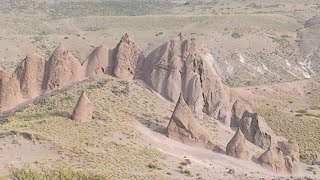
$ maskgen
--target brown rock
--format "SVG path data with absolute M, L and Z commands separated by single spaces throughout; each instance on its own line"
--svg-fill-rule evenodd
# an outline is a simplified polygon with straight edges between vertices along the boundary
M 81 94 L 81 95 L 73 112 L 71 119 L 76 120 L 74 121 L 87 122 L 92 121 L 93 117 L 94 106 L 93 104 L 87 96 L 85 92 L 83 91 Z
M 0 112 L 2 112 L 10 109 L 14 107 L 18 104 L 22 102 L 22 95 L 20 91 L 19 84 L 18 80 L 13 76 L 6 72 L 5 70 L 1 69 L 0 70 Z
M 84 75 L 84 72 L 80 63 L 68 50 L 67 51 L 61 42 L 60 44 L 53 53 L 48 62 L 45 74 L 46 89 L 51 90 L 58 89 L 76 82 L 82 79 Z
M 226 154 L 233 157 L 240 159 L 242 159 L 249 160 L 250 158 L 249 148 L 247 147 L 246 140 L 243 134 L 240 129 L 239 127 L 236 133 L 233 137 L 229 142 L 227 145 L 226 150 Z
M 217 119 L 222 121 L 229 126 L 230 124 L 230 106 L 227 87 L 223 85 L 212 64 L 212 57 L 201 53 L 196 47 L 195 39 L 187 40 L 183 35 L 179 34 L 179 36 L 172 40 L 164 44 L 150 53 L 146 58 L 144 65 L 144 79 L 147 85 L 148 85 L 157 92 L 170 101 L 177 102 L 177 101 L 181 92 L 187 103 L 193 112 L 197 115 L 201 115 L 203 111 Z
M 251 113 L 247 111 L 246 111 L 243 116 L 240 122 L 240 128 L 244 135 L 247 140 L 260 147 L 264 149 L 268 149 L 270 147 L 271 143 L 271 138 L 276 140 L 276 136 L 275 134 L 272 130 L 266 123 L 264 119 L 256 113 Z
M 243 115 L 246 111 L 251 113 L 253 112 L 250 107 L 249 107 L 247 103 L 245 103 L 241 100 L 236 100 L 232 107 L 231 114 L 231 125 L 229 126 L 234 127 L 239 127 L 240 125 L 240 121 L 243 116 Z
M 140 69 L 144 59 L 142 52 L 136 44 L 127 34 L 124 35 L 121 40 L 113 51 L 113 57 L 115 65 L 114 71 L 114 75 L 119 78 L 122 79 L 131 79 L 136 78 L 140 76 Z
M 294 161 L 291 156 L 284 154 L 282 150 L 274 145 L 273 143 L 266 152 L 261 155 L 258 159 L 258 162 L 264 167 L 278 173 L 289 173 L 293 174 L 297 172 L 298 168 L 297 167 L 297 161 Z
M 286 162 L 284 158 L 283 152 L 278 148 L 275 146 L 270 146 L 268 150 L 261 155 L 258 159 L 258 162 L 264 167 L 278 173 L 283 173 L 287 172 L 286 167 Z
M 208 135 L 202 128 L 195 120 L 193 117 L 192 111 L 186 103 L 181 94 L 173 113 L 169 124 L 167 128 L 167 135 L 168 137 L 179 141 L 185 144 L 201 147 L 213 150 L 215 147 L 211 141 Z
M 277 145 L 278 148 L 281 149 L 284 154 L 284 155 L 289 156 L 292 158 L 292 161 L 299 162 L 300 162 L 299 146 L 297 142 L 292 140 L 287 140 L 283 138 L 281 139 L 283 140 L 278 140 Z
M 33 98 L 34 97 L 42 94 L 43 90 L 44 73 L 45 69 L 45 64 L 46 62 L 43 57 L 35 53 L 34 54 L 28 55 L 18 66 L 14 72 L 14 76 L 18 79 L 20 85 L 20 89 L 22 94 L 25 99 Z
M 103 46 L 99 46 L 101 47 L 98 47 L 88 56 L 82 64 L 82 65 L 85 70 L 85 76 L 89 77 L 106 73 L 107 74 L 112 74 L 113 72 L 114 67 L 114 63 L 112 59 L 112 50 Z

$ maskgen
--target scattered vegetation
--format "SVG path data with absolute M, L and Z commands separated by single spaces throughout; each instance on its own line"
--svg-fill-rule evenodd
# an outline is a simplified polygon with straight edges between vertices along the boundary
M 26 165 L 22 168 L 17 168 L 13 166 L 9 167 L 10 177 L 11 179 L 24 180 L 69 180 L 73 179 L 82 180 L 103 180 L 107 178 L 104 176 L 92 174 L 87 172 L 73 169 L 71 167 L 65 166 L 55 169 L 47 169 L 43 167 L 37 168 L 37 169 L 33 167 L 30 165 Z
M 156 33 L 155 36 L 159 36 L 163 35 L 163 32 L 158 32 L 160 33 Z
M 231 35 L 234 39 L 238 39 L 242 37 L 242 34 L 241 34 L 237 32 L 233 32 Z

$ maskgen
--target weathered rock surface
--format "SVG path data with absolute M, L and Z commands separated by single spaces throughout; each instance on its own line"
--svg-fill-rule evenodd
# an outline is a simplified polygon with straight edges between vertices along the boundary
M 243 134 L 240 129 L 239 127 L 236 133 L 233 137 L 229 142 L 227 145 L 226 150 L 226 154 L 233 157 L 240 159 L 248 160 L 251 158 L 250 155 L 249 148 L 247 147 L 246 140 Z
M 258 159 L 258 162 L 264 167 L 278 173 L 290 173 L 292 174 L 297 172 L 297 161 L 294 161 L 291 156 L 286 155 L 281 149 L 272 144 L 267 151 L 262 154 Z
M 18 80 L 13 76 L 2 69 L 0 69 L 0 112 L 5 111 L 14 107 L 22 101 L 22 95 L 20 91 L 19 84 Z
M 187 40 L 181 33 L 178 37 L 164 44 L 150 53 L 146 58 L 143 69 L 144 73 L 144 80 L 150 87 L 170 101 L 177 102 L 177 101 L 181 92 L 192 110 L 197 115 L 201 115 L 203 111 L 217 119 L 222 121 L 229 125 L 231 108 L 230 109 L 227 87 L 223 85 L 220 78 L 217 74 L 211 62 L 210 56 L 202 54 L 196 47 L 195 39 Z
M 250 107 L 249 107 L 247 103 L 244 103 L 244 102 L 240 100 L 236 100 L 233 105 L 232 108 L 231 113 L 232 117 L 231 118 L 231 122 L 230 126 L 233 127 L 239 127 L 240 125 L 240 121 L 243 116 L 243 115 L 246 111 L 251 113 L 253 112 Z
M 182 95 L 181 95 L 178 101 L 173 113 L 169 124 L 167 128 L 167 135 L 168 137 L 189 145 L 201 147 L 213 150 L 215 147 L 211 141 L 208 135 L 202 128 L 195 120 L 193 116 L 192 112 L 188 105 L 186 103 Z
M 125 34 L 117 45 L 113 52 L 114 66 L 115 64 L 114 71 L 114 75 L 119 78 L 122 79 L 131 79 L 136 78 L 140 76 L 140 69 L 142 65 L 144 58 L 142 52 L 136 44 L 128 35 L 129 34 Z
M 82 65 L 85 70 L 85 76 L 90 77 L 103 74 L 112 74 L 113 72 L 114 66 L 114 62 L 112 58 L 112 50 L 103 46 L 99 46 L 101 47 L 98 47 L 88 56 L 82 64 Z
M 84 76 L 84 72 L 80 63 L 78 59 L 77 59 L 64 47 L 62 43 L 60 43 L 60 44 L 53 53 L 48 62 L 47 65 L 45 72 L 45 79 L 46 89 L 48 90 L 52 90 L 61 88 L 67 85 L 69 85 L 80 80 Z
M 247 140 L 260 147 L 264 149 L 268 149 L 270 147 L 271 143 L 271 139 L 276 139 L 276 135 L 275 134 L 272 130 L 267 124 L 263 118 L 256 113 L 251 113 L 247 111 L 246 111 L 243 116 L 240 122 L 240 128 L 244 135 Z
M 280 140 L 278 140 L 277 145 L 277 147 L 285 154 L 283 155 L 290 156 L 292 160 L 292 161 L 299 162 L 300 162 L 299 146 L 297 142 L 292 140 L 287 140 L 283 138 Z
M 18 66 L 14 72 L 14 76 L 16 77 L 19 82 L 19 86 L 24 99 L 27 99 L 32 98 L 41 94 L 42 94 L 43 91 L 44 73 L 46 61 L 43 57 L 35 53 L 34 54 L 28 55 Z
M 87 96 L 85 92 L 83 91 L 81 94 L 81 95 L 73 112 L 71 119 L 76 120 L 74 121 L 87 122 L 92 121 L 93 117 L 94 106 L 93 104 Z

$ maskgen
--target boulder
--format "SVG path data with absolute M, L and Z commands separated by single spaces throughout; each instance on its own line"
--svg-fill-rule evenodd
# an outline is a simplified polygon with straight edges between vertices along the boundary
M 43 57 L 35 53 L 29 55 L 21 62 L 13 73 L 19 82 L 20 89 L 23 96 L 23 98 L 27 99 L 35 97 L 41 95 L 43 91 L 44 74 L 46 61 Z
M 188 145 L 206 148 L 212 150 L 216 147 L 214 145 L 212 142 L 209 137 L 209 136 L 195 120 L 193 116 L 192 112 L 188 105 L 186 103 L 182 95 L 180 95 L 179 99 L 172 115 L 171 119 L 167 128 L 167 135 L 169 138 L 174 139 Z
M 276 135 L 275 134 L 270 127 L 269 128 L 263 117 L 259 116 L 257 113 L 253 113 L 246 111 L 243 115 L 242 119 L 240 121 L 240 128 L 244 135 L 247 140 L 260 147 L 264 149 L 268 149 L 270 147 L 271 143 L 271 139 L 276 139 Z
M 70 85 L 80 80 L 84 77 L 84 72 L 80 63 L 78 59 L 77 59 L 64 47 L 62 43 L 60 43 L 60 44 L 55 50 L 47 63 L 45 73 L 45 86 L 47 90 L 53 90 L 61 88 L 67 85 Z
M 112 59 L 112 50 L 103 46 L 99 46 L 101 47 L 98 47 L 86 58 L 82 64 L 83 67 L 85 71 L 85 75 L 86 77 L 90 77 L 103 74 L 112 74 L 113 72 L 114 67 L 114 63 Z
M 247 147 L 246 140 L 243 134 L 240 129 L 239 127 L 236 133 L 233 137 L 229 142 L 227 145 L 226 150 L 226 154 L 233 157 L 240 159 L 248 160 L 251 158 L 250 155 L 249 148 Z
M 129 34 L 125 34 L 117 45 L 115 49 L 113 51 L 113 58 L 115 67 L 114 68 L 114 75 L 119 78 L 122 79 L 131 79 L 140 77 L 140 70 L 143 63 L 144 57 L 141 50 L 139 48 L 136 44 L 128 35 Z
M 83 90 L 75 108 L 74 109 L 71 119 L 76 120 L 74 121 L 87 122 L 92 121 L 93 117 L 94 106 L 93 104 L 87 96 L 85 92 Z

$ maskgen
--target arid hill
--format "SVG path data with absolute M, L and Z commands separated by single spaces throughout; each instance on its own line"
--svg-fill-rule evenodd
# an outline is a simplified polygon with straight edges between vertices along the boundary
M 5 111 L 33 98 L 40 97 L 45 94 L 60 89 L 66 88 L 90 77 L 101 76 L 105 74 L 112 75 L 122 80 L 123 90 L 113 87 L 112 92 L 116 95 L 122 94 L 127 95 L 131 88 L 125 85 L 127 81 L 136 80 L 142 81 L 154 92 L 159 94 L 171 103 L 177 103 L 167 128 L 167 136 L 191 146 L 196 146 L 212 150 L 217 150 L 217 146 L 211 141 L 210 136 L 197 121 L 206 118 L 210 118 L 212 124 L 216 120 L 224 125 L 222 129 L 233 132 L 232 128 L 238 128 L 237 132 L 228 145 L 223 144 L 227 149 L 226 154 L 234 157 L 251 161 L 246 144 L 246 140 L 252 143 L 251 151 L 258 152 L 262 149 L 268 150 L 259 158 L 260 164 L 276 172 L 285 173 L 297 173 L 299 160 L 299 147 L 296 142 L 277 136 L 265 121 L 263 117 L 257 114 L 245 98 L 246 94 L 240 90 L 230 88 L 224 84 L 214 68 L 211 56 L 197 49 L 195 39 L 186 39 L 181 33 L 174 39 L 158 47 L 145 58 L 135 42 L 126 34 L 113 50 L 102 46 L 98 47 L 86 58 L 82 64 L 60 43 L 47 62 L 37 54 L 27 56 L 12 75 L 1 70 L 0 103 L 1 111 Z M 73 112 L 72 119 L 84 122 L 92 122 L 93 104 L 83 91 Z M 274 167 L 273 160 L 291 163 L 278 167 Z

